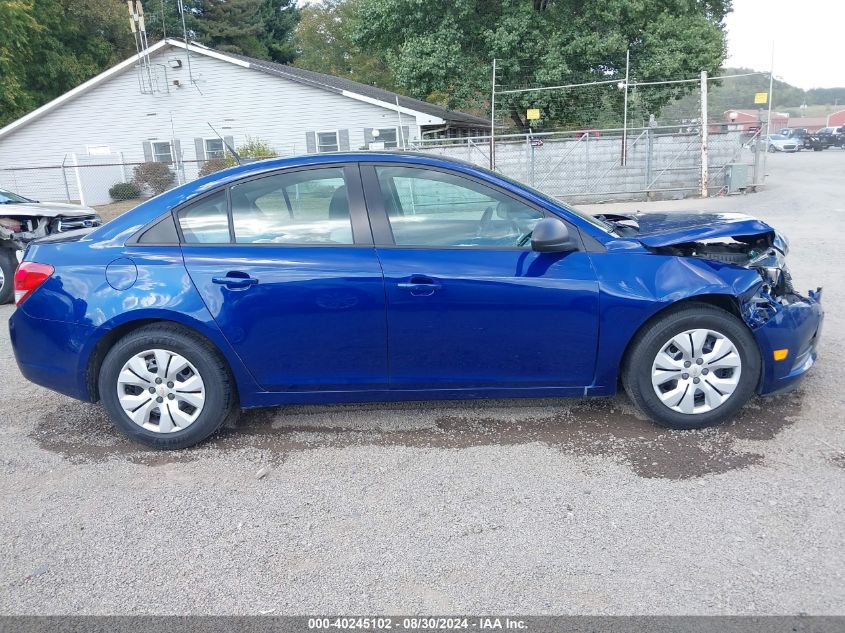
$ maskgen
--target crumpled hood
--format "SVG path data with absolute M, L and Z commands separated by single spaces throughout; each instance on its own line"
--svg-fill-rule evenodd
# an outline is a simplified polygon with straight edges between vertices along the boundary
M 0 204 L 0 217 L 10 216 L 43 217 L 77 217 L 95 215 L 98 213 L 89 206 L 52 202 L 39 202 L 37 203 L 24 203 Z
M 633 237 L 648 247 L 660 247 L 712 239 L 743 236 L 756 236 L 774 232 L 773 228 L 767 224 L 749 216 L 737 213 L 689 212 L 673 212 L 669 213 L 645 213 L 605 216 L 613 219 L 622 218 L 629 219 L 639 224 L 639 233 Z

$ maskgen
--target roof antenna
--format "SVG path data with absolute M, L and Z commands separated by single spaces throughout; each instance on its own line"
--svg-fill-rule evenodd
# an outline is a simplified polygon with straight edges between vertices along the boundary
M 234 148 L 229 145 L 226 141 L 224 137 L 219 134 L 216 129 L 212 126 L 210 122 L 206 122 L 218 138 L 222 141 L 224 145 L 233 156 L 235 159 L 238 165 L 242 164 L 241 158 Z

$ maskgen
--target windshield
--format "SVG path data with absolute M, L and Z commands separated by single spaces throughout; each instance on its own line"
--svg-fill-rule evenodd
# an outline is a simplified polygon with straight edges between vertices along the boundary
M 28 203 L 35 202 L 32 200 L 24 197 L 5 190 L 0 189 L 0 204 Z
M 609 223 L 605 222 L 594 216 L 581 211 L 526 184 L 485 168 L 473 165 L 475 168 L 483 170 L 491 175 L 508 182 L 527 191 L 540 198 L 545 200 L 554 205 L 564 209 L 594 226 L 608 233 L 614 233 L 614 227 Z
M 781 140 L 787 140 L 787 137 L 784 136 L 779 134 L 775 134 L 768 137 L 772 140 L 780 141 Z

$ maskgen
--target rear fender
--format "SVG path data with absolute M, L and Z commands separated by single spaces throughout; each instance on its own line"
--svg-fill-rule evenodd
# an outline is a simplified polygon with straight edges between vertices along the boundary
M 57 263 L 55 273 L 19 308 L 35 319 L 76 324 L 78 335 L 74 336 L 79 355 L 78 380 L 84 391 L 90 393 L 87 376 L 89 363 L 99 344 L 114 329 L 135 322 L 140 326 L 153 321 L 177 323 L 198 332 L 214 344 L 226 360 L 238 385 L 242 400 L 248 403 L 250 394 L 261 389 L 216 324 L 188 275 L 178 246 L 124 248 L 120 250 L 85 248 L 77 263 L 73 244 L 52 244 L 49 261 Z M 67 251 L 58 254 L 53 249 Z

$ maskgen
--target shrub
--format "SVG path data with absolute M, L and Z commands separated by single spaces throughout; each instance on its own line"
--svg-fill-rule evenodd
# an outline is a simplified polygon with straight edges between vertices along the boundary
M 140 164 L 135 167 L 133 177 L 133 183 L 140 189 L 147 187 L 155 194 L 159 194 L 171 188 L 175 180 L 175 176 L 167 164 L 160 162 L 151 162 L 153 161 Z
M 227 167 L 226 161 L 221 158 L 214 158 L 205 161 L 199 171 L 199 176 L 202 177 L 219 171 Z
M 113 201 L 117 201 L 128 200 L 137 198 L 140 196 L 141 192 L 140 188 L 132 182 L 120 182 L 113 185 L 109 190 L 109 194 Z

